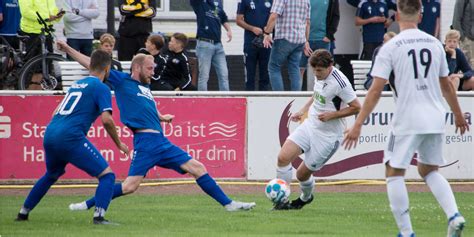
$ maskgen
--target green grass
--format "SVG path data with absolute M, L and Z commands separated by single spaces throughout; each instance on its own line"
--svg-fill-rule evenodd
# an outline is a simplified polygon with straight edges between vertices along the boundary
M 257 208 L 249 212 L 229 213 L 205 195 L 133 195 L 113 200 L 106 218 L 122 224 L 118 226 L 95 226 L 91 224 L 92 211 L 82 212 L 71 212 L 66 208 L 70 202 L 77 202 L 85 198 L 84 196 L 46 196 L 31 214 L 29 222 L 19 223 L 13 221 L 24 199 L 24 196 L 0 196 L 0 236 L 98 236 L 102 237 L 113 236 L 292 236 L 396 236 L 397 231 L 385 193 L 319 193 L 312 204 L 299 211 L 269 211 L 272 205 L 264 196 L 262 191 L 262 195 L 242 195 L 235 199 L 246 201 L 257 201 Z M 430 193 L 410 193 L 411 211 L 412 222 L 418 237 L 437 237 L 446 236 L 446 217 Z M 455 193 L 461 211 L 467 220 L 474 221 L 474 193 Z M 474 232 L 469 223 L 463 237 L 474 237 Z

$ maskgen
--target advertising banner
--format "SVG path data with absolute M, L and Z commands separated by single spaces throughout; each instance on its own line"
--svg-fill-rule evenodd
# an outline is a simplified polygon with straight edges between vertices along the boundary
M 155 98 L 159 111 L 164 114 L 172 114 L 176 116 L 171 124 L 162 123 L 164 135 L 168 137 L 173 143 L 179 146 L 205 165 L 209 173 L 216 178 L 237 178 L 242 179 L 246 177 L 246 98 Z M 54 110 L 63 98 L 63 96 L 0 96 L 0 179 L 37 179 L 45 173 L 45 154 L 43 146 L 43 139 L 46 127 L 51 119 Z M 109 163 L 119 179 L 126 178 L 132 157 L 121 153 L 110 138 L 102 124 L 99 118 L 88 131 L 88 138 L 100 151 L 103 156 Z M 133 134 L 131 130 L 119 122 L 119 111 L 113 98 L 113 116 L 117 126 L 117 131 L 122 140 L 132 149 L 133 145 Z M 147 178 L 188 178 L 171 170 L 156 168 L 148 171 Z M 68 164 L 64 178 L 69 179 L 91 179 L 86 173 Z
M 300 123 L 291 122 L 289 119 L 292 113 L 299 111 L 310 97 L 282 97 L 278 98 L 248 97 L 248 104 L 248 179 L 255 180 L 265 180 L 274 178 L 276 174 L 276 166 L 278 153 L 286 138 Z M 388 141 L 390 121 L 396 108 L 392 96 L 381 98 L 375 109 L 365 121 L 359 141 L 356 148 L 349 151 L 340 148 L 321 170 L 317 171 L 314 175 L 321 179 L 384 179 L 383 151 Z M 453 113 L 447 112 L 445 117 L 446 123 L 443 146 L 443 154 L 446 164 L 440 170 L 448 179 L 474 179 L 474 150 L 472 116 L 468 120 L 472 130 L 462 135 L 455 133 L 454 118 Z M 458 97 L 463 112 L 474 115 L 474 97 Z M 412 179 L 419 179 L 416 167 L 416 157 L 412 162 L 412 167 L 408 169 L 407 178 Z M 354 122 L 356 116 L 346 117 L 346 123 L 349 128 Z M 292 164 L 295 168 L 304 158 L 303 154 Z M 365 97 L 359 97 L 362 104 Z

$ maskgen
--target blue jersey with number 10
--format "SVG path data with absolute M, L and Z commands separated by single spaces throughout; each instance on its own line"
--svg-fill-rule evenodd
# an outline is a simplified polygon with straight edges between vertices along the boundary
M 97 78 L 90 76 L 76 82 L 72 85 L 65 97 L 60 104 L 52 120 L 46 129 L 45 139 L 56 139 L 64 142 L 81 140 L 85 137 L 92 124 L 103 111 L 112 111 L 111 98 L 111 94 L 110 89 Z

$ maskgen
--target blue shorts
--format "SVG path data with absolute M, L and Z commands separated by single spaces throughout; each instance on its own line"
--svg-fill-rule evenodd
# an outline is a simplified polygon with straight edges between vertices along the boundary
M 84 137 L 84 138 L 77 141 L 64 143 L 61 139 L 45 139 L 44 144 L 46 159 L 47 172 L 49 173 L 54 177 L 58 178 L 65 173 L 65 166 L 70 163 L 76 167 L 86 172 L 91 176 L 96 177 L 102 173 L 109 165 L 93 144 Z
M 131 163 L 128 176 L 145 176 L 148 171 L 155 166 L 158 166 L 163 168 L 172 169 L 182 174 L 187 173 L 179 167 L 193 158 L 190 155 L 179 147 L 173 144 L 161 133 L 135 133 L 134 138 L 134 149 L 133 159 Z

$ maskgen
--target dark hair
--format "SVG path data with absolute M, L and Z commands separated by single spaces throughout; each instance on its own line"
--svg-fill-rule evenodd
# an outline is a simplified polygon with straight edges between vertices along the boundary
M 100 72 L 105 71 L 106 68 L 111 65 L 111 61 L 112 59 L 110 55 L 110 54 L 103 50 L 97 49 L 99 50 L 95 50 L 91 55 L 90 59 L 90 63 L 89 67 L 90 71 Z
M 188 44 L 188 39 L 186 35 L 182 33 L 175 33 L 171 36 L 181 43 L 182 47 L 185 48 Z
M 153 44 L 154 44 L 157 50 L 161 50 L 161 49 L 164 45 L 164 40 L 162 36 L 157 34 L 152 34 L 154 35 L 150 35 L 147 39 Z
M 311 56 L 309 60 L 312 67 L 318 67 L 327 68 L 333 65 L 334 61 L 332 56 L 330 52 L 324 49 L 319 49 L 315 51 L 314 51 Z

